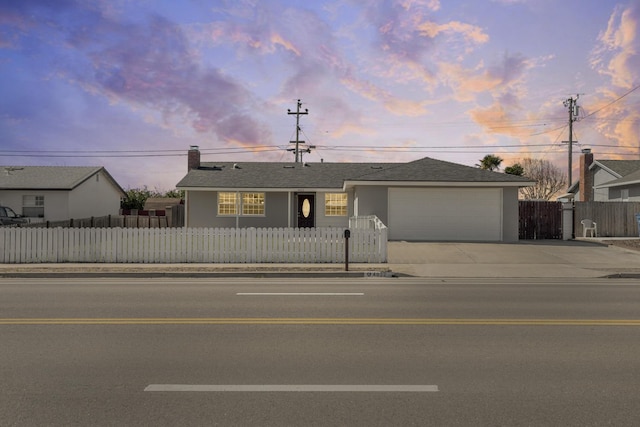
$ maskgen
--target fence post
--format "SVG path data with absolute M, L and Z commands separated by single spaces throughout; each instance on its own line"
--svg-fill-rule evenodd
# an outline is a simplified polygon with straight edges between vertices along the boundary
M 574 232 L 573 228 L 574 224 L 574 209 L 573 202 L 562 200 L 562 236 L 563 240 L 571 240 L 574 236 Z

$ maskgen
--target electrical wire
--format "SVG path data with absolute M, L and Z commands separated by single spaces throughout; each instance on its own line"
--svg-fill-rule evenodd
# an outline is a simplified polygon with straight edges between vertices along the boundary
M 593 112 L 587 115 L 583 118 L 580 120 L 583 120 L 595 115 L 604 109 L 607 108 L 615 103 L 616 103 L 635 91 L 639 89 L 640 89 L 640 85 L 636 86 L 630 90 L 604 106 Z

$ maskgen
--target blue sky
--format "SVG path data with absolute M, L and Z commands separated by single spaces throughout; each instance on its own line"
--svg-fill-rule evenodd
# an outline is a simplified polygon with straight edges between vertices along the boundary
M 640 142 L 640 0 L 368 0 L 336 1 L 234 0 L 157 0 L 0 0 L 0 165 L 104 166 L 124 188 L 172 189 L 186 172 L 188 146 L 199 145 L 203 161 L 294 161 L 290 141 L 295 139 L 295 116 L 287 114 L 299 98 L 310 114 L 301 117 L 301 138 L 316 148 L 303 156 L 304 161 L 353 162 L 408 161 L 426 156 L 473 166 L 486 154 L 500 155 L 506 167 L 525 157 L 546 159 L 567 170 L 568 112 L 562 101 L 579 94 L 580 116 L 574 124 L 574 171 L 581 148 L 591 147 L 597 159 L 639 159 Z

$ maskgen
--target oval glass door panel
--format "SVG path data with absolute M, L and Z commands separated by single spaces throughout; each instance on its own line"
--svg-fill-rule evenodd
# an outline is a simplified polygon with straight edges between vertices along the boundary
M 304 199 L 303 203 L 302 204 L 302 213 L 304 218 L 308 218 L 310 214 L 311 205 L 309 199 Z

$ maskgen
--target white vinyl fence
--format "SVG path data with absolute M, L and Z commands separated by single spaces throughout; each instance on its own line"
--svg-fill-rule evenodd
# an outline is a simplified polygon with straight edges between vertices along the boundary
M 68 262 L 115 263 L 340 263 L 345 261 L 345 246 L 344 229 L 340 228 L 157 228 L 31 228 L 1 227 L 0 232 L 0 263 L 64 263 Z M 382 263 L 387 261 L 387 228 L 381 229 L 353 229 L 349 239 L 349 262 L 360 263 Z

